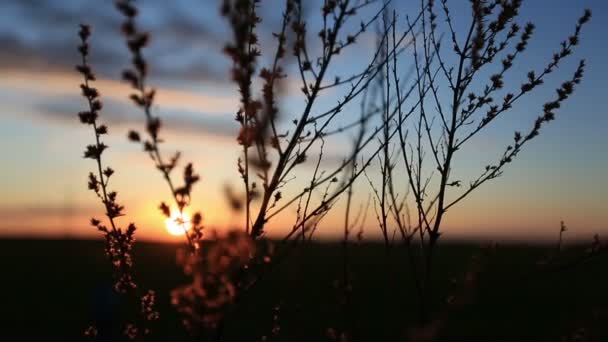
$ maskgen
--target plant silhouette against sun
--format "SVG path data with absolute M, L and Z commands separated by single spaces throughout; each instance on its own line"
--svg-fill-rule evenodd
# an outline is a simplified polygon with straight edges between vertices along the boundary
M 227 187 L 227 197 L 236 215 L 242 210 L 244 220 L 238 229 L 222 234 L 207 230 L 203 241 L 202 213 L 195 213 L 189 223 L 183 217 L 185 208 L 191 207 L 193 186 L 201 179 L 190 162 L 182 170 L 183 185 L 178 186 L 172 176 L 181 158 L 180 152 L 167 156 L 162 148 L 161 119 L 152 110 L 156 92 L 147 82 L 149 70 L 144 54 L 150 35 L 138 27 L 138 10 L 133 0 L 116 0 L 116 7 L 124 18 L 121 27 L 132 62 L 121 74 L 133 91 L 129 97 L 143 114 L 146 135 L 132 129 L 127 139 L 141 145 L 168 186 L 188 247 L 177 259 L 192 281 L 171 291 L 171 300 L 186 327 L 194 336 L 222 339 L 224 322 L 269 272 L 291 255 L 296 246 L 312 239 L 320 223 L 341 199 L 345 199 L 341 274 L 336 284 L 342 321 L 327 329 L 330 339 L 351 340 L 357 325 L 349 314 L 353 306 L 349 244 L 355 231 L 360 240 L 370 201 L 355 214 L 354 186 L 363 174 L 371 186 L 373 205 L 389 261 L 396 257 L 393 247 L 396 238 L 407 248 L 407 266 L 411 272 L 421 327 L 410 334 L 412 340 L 435 339 L 452 309 L 468 304 L 491 247 L 472 257 L 467 270 L 458 282 L 461 288 L 448 298 L 447 306 L 434 313 L 434 260 L 446 213 L 481 185 L 500 176 L 528 142 L 536 137 L 581 81 L 586 63 L 581 60 L 572 76 L 557 88 L 555 98 L 545 103 L 528 131 L 516 133 L 497 161 L 486 166 L 470 183 L 455 177 L 454 165 L 467 143 L 503 116 L 523 97 L 533 92 L 560 66 L 578 44 L 582 26 L 590 20 L 591 12 L 586 10 L 573 31 L 543 69 L 529 71 L 520 85 L 510 87 L 504 79 L 527 49 L 536 26 L 531 23 L 521 26 L 517 22 L 522 0 L 470 0 L 471 12 L 466 33 L 457 32 L 447 1 L 421 0 L 417 15 L 411 18 L 391 9 L 391 1 L 355 0 L 323 0 L 319 9 L 320 27 L 313 27 L 305 16 L 307 1 L 283 0 L 280 23 L 273 34 L 273 48 L 262 52 L 259 34 L 259 0 L 221 0 L 220 12 L 229 24 L 231 36 L 223 51 L 232 63 L 229 76 L 238 89 L 239 101 L 235 105 L 235 119 L 239 128 L 235 141 L 240 153 L 235 165 L 243 187 L 238 192 Z M 85 79 L 81 88 L 90 108 L 79 114 L 82 123 L 93 126 L 96 142 L 88 146 L 84 156 L 97 162 L 97 174 L 90 173 L 89 186 L 103 202 L 110 227 L 93 218 L 92 222 L 106 237 L 106 251 L 115 269 L 116 291 L 133 297 L 139 306 L 131 307 L 130 317 L 119 336 L 135 340 L 147 334 L 149 322 L 158 319 L 153 291 L 141 296 L 131 274 L 131 251 L 135 229 L 133 223 L 124 231 L 116 226 L 115 219 L 122 215 L 123 207 L 116 203 L 116 194 L 107 188 L 113 169 L 103 167 L 101 156 L 107 147 L 101 140 L 108 127 L 97 122 L 101 106 L 98 92 L 89 83 L 96 80 L 87 61 L 89 28 L 83 24 L 80 32 L 82 64 L 77 67 Z M 375 42 L 368 60 L 353 73 L 334 77 L 337 59 L 356 45 L 365 33 L 375 28 Z M 294 212 L 293 224 L 275 245 L 265 239 L 272 221 L 288 211 Z M 328 163 L 326 149 L 334 138 L 348 139 L 347 133 L 353 133 L 351 144 L 338 163 Z M 304 106 L 285 109 L 280 106 L 290 80 L 299 85 Z M 161 200 L 159 209 L 168 219 L 172 218 L 170 205 Z M 279 332 L 277 308 L 273 322 L 273 336 Z M 293 186 L 295 176 L 304 177 L 304 187 Z M 322 107 L 323 99 L 337 100 L 337 104 Z M 387 287 L 398 278 L 389 273 Z M 97 328 L 90 328 L 88 334 L 97 335 Z M 268 57 L 269 65 L 263 67 L 263 57 Z M 445 19 L 442 31 L 439 16 Z
M 128 313 L 123 327 L 117 327 L 100 322 L 86 329 L 85 335 L 96 338 L 99 333 L 100 339 L 111 339 L 125 337 L 132 340 L 149 334 L 149 323 L 158 319 L 159 315 L 155 308 L 155 291 L 148 291 L 145 295 L 141 294 L 134 279 L 132 269 L 133 265 L 132 250 L 136 228 L 135 223 L 130 223 L 126 229 L 119 228 L 117 221 L 118 217 L 124 216 L 124 207 L 117 202 L 117 192 L 109 190 L 108 184 L 114 172 L 113 168 L 103 166 L 102 155 L 108 147 L 101 139 L 103 135 L 108 134 L 108 126 L 97 122 L 103 107 L 98 90 L 91 85 L 96 79 L 92 69 L 88 62 L 89 50 L 88 39 L 91 33 L 90 27 L 86 25 L 81 25 L 79 35 L 81 42 L 78 48 L 81 56 L 81 64 L 77 65 L 76 70 L 83 75 L 83 82 L 80 86 L 82 93 L 88 104 L 88 109 L 77 113 L 81 123 L 92 127 L 95 137 L 95 144 L 87 145 L 83 158 L 92 159 L 97 163 L 97 173 L 91 172 L 88 178 L 88 188 L 94 192 L 104 206 L 109 227 L 96 218 L 91 218 L 91 225 L 103 234 L 105 239 L 105 252 L 111 263 L 114 271 L 114 291 L 122 295 L 131 309 Z M 124 332 L 116 337 L 116 330 Z
M 496 122 L 520 100 L 540 87 L 548 76 L 554 72 L 578 45 L 582 27 L 590 20 L 591 12 L 586 9 L 575 25 L 573 33 L 564 40 L 543 69 L 529 71 L 521 84 L 511 86 L 504 80 L 508 73 L 515 70 L 514 66 L 525 53 L 535 29 L 534 23 L 519 24 L 518 17 L 522 0 L 469 1 L 471 13 L 465 33 L 458 32 L 447 1 L 420 0 L 420 6 L 423 16 L 416 24 L 405 18 L 409 31 L 418 33 L 412 36 L 413 84 L 415 88 L 415 98 L 421 102 L 416 111 L 406 111 L 402 99 L 411 93 L 404 91 L 401 72 L 402 64 L 393 52 L 391 62 L 385 65 L 385 71 L 380 75 L 383 98 L 377 99 L 384 112 L 385 127 L 396 127 L 398 134 L 392 139 L 386 132 L 381 139 L 385 147 L 379 156 L 380 184 L 369 178 L 374 195 L 377 219 L 388 250 L 392 234 L 396 233 L 407 247 L 413 280 L 417 293 L 420 319 L 424 324 L 429 322 L 429 302 L 433 296 L 433 269 L 436 247 L 443 230 L 442 225 L 447 212 L 486 182 L 501 176 L 505 167 L 515 159 L 527 143 L 539 135 L 542 127 L 555 118 L 555 113 L 570 96 L 582 79 L 586 61 L 580 60 L 572 76 L 557 87 L 555 98 L 545 103 L 527 132 L 515 131 L 512 144 L 506 147 L 496 162 L 487 165 L 477 177 L 468 182 L 455 176 L 455 162 L 464 156 L 461 152 L 471 140 Z M 386 12 L 384 22 L 398 20 L 399 14 Z M 394 51 L 398 48 L 388 40 L 384 42 L 386 51 Z M 398 120 L 389 118 L 389 113 L 398 110 Z M 436 14 L 438 5 L 442 14 Z
M 336 119 L 344 115 L 345 107 L 362 95 L 389 58 L 380 53 L 380 45 L 372 55 L 370 62 L 354 74 L 326 82 L 336 57 L 355 44 L 357 40 L 380 16 L 387 4 L 383 4 L 352 31 L 346 32 L 347 23 L 357 18 L 360 12 L 378 1 L 327 1 L 322 4 L 323 25 L 318 34 L 321 55 L 315 58 L 309 50 L 310 39 L 303 15 L 302 1 L 285 0 L 279 32 L 274 34 L 277 46 L 271 53 L 271 66 L 258 69 L 258 58 L 262 53 L 258 45 L 257 26 L 261 20 L 257 13 L 259 1 L 234 0 L 221 2 L 220 12 L 229 22 L 234 38 L 223 49 L 233 63 L 231 77 L 238 87 L 240 95 L 240 105 L 236 112 L 236 121 L 242 126 L 236 140 L 242 149 L 242 155 L 237 162 L 237 168 L 244 185 L 243 200 L 237 195 L 230 198 L 234 208 L 244 208 L 245 214 L 244 231 L 252 241 L 263 239 L 268 221 L 288 209 L 296 208 L 297 216 L 292 229 L 281 241 L 288 242 L 275 259 L 266 253 L 254 255 L 235 273 L 232 269 L 228 280 L 216 283 L 223 287 L 233 287 L 236 294 L 228 297 L 235 301 L 257 283 L 260 277 L 288 255 L 298 241 L 312 238 L 317 226 L 344 192 L 348 190 L 380 149 L 372 150 L 372 155 L 356 165 L 363 150 L 370 147 L 380 127 L 367 131 L 365 123 L 376 113 L 368 113 L 358 120 L 341 127 Z M 146 84 L 148 68 L 143 51 L 148 44 L 148 33 L 140 30 L 136 22 L 138 11 L 133 0 L 118 0 L 115 5 L 125 19 L 122 28 L 132 59 L 132 66 L 123 72 L 122 77 L 135 91 L 129 98 L 143 111 L 146 122 L 147 139 L 134 130 L 129 133 L 129 140 L 140 143 L 168 184 L 181 217 L 184 208 L 190 205 L 192 187 L 199 179 L 190 163 L 184 168 L 184 186 L 177 188 L 171 177 L 180 157 L 179 153 L 168 159 L 163 154 L 160 147 L 163 141 L 159 136 L 161 125 L 161 119 L 152 113 L 155 91 Z M 284 81 L 289 75 L 283 65 L 296 62 L 297 70 L 294 77 L 300 81 L 306 105 L 292 122 L 295 127 L 292 131 L 281 124 L 277 98 L 281 93 Z M 326 137 L 359 127 L 360 137 L 353 151 L 337 166 L 329 170 L 322 169 L 323 151 Z M 307 187 L 296 191 L 294 196 L 284 199 L 283 190 L 310 156 L 317 154 L 316 166 Z M 183 221 L 178 223 L 182 224 L 194 259 L 187 257 L 188 262 L 199 266 L 205 264 L 206 252 L 198 250 L 202 236 L 201 215 L 197 213 L 193 218 L 194 230 L 188 232 Z M 335 105 L 316 114 L 318 100 L 335 88 L 346 88 L 344 97 Z M 261 95 L 257 98 L 253 89 L 258 74 L 261 81 Z M 208 298 L 198 298 L 201 312 L 196 314 L 202 317 Z M 170 217 L 170 207 L 162 201 L 159 207 L 165 216 Z M 217 320 L 202 319 L 197 322 L 212 322 L 214 329 L 218 324 Z M 389 31 L 381 33 L 381 39 L 386 39 Z M 184 311 L 195 314 L 193 307 Z M 192 286 L 200 288 L 195 278 Z M 403 38 L 397 45 L 407 44 Z M 259 252 L 269 248 L 258 248 Z M 356 172 L 346 172 L 347 168 Z

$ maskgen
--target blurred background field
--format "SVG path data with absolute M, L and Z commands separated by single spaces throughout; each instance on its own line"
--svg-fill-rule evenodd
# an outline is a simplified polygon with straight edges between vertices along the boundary
M 607 329 L 600 326 L 608 316 L 600 309 L 608 307 L 608 276 L 605 271 L 608 261 L 604 256 L 560 272 L 540 273 L 535 271 L 536 262 L 555 250 L 555 246 L 502 245 L 492 255 L 484 258 L 485 271 L 481 273 L 470 301 L 462 308 L 449 312 L 440 340 L 457 341 L 472 340 L 495 341 L 560 341 L 561 337 L 583 327 L 592 332 L 597 341 L 608 341 Z M 110 315 L 118 298 L 111 291 L 111 270 L 103 255 L 103 243 L 99 241 L 65 240 L 0 240 L 2 279 L 2 297 L 0 315 L 0 336 L 56 336 L 66 340 L 78 339 L 84 330 L 95 318 Z M 230 313 L 225 328 L 224 341 L 260 341 L 263 335 L 272 336 L 274 307 L 280 306 L 278 318 L 280 333 L 270 340 L 283 341 L 326 341 L 328 329 L 342 327 L 345 319 L 338 302 L 340 295 L 334 284 L 342 277 L 342 256 L 339 243 L 312 243 L 296 249 L 289 262 L 281 265 L 245 298 L 237 310 Z M 347 315 L 360 341 L 398 341 L 416 322 L 416 300 L 405 264 L 405 254 L 399 258 L 403 263 L 387 265 L 383 244 L 366 243 L 351 246 L 352 288 L 352 307 Z M 170 290 L 189 281 L 176 263 L 176 251 L 183 245 L 141 242 L 135 245 L 136 274 L 142 289 L 153 288 L 157 293 L 161 317 L 153 336 L 159 340 L 187 340 L 178 316 L 170 304 Z M 451 279 L 461 279 L 469 268 L 471 256 L 479 254 L 479 245 L 471 243 L 448 243 L 441 246 L 437 261 L 437 301 L 433 306 L 440 312 L 451 294 L 458 291 L 458 283 L 454 284 Z M 390 269 L 398 271 L 398 276 L 391 276 Z M 405 250 L 394 249 L 392 253 L 399 254 Z

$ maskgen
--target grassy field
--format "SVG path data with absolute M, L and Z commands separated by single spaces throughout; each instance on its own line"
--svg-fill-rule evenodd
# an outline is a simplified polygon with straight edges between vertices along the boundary
M 548 247 L 512 246 L 499 246 L 495 253 L 484 261 L 487 265 L 469 302 L 462 308 L 449 312 L 439 340 L 454 341 L 560 341 L 561 337 L 583 326 L 591 329 L 597 341 L 608 341 L 607 329 L 599 329 L 606 319 L 599 310 L 608 307 L 608 276 L 606 272 L 607 258 L 601 257 L 570 270 L 540 274 L 533 271 L 536 261 L 548 253 Z M 86 326 L 102 311 L 118 300 L 110 290 L 110 268 L 103 254 L 103 242 L 94 241 L 0 240 L 2 279 L 2 297 L 0 313 L 0 336 L 61 336 L 65 340 L 79 337 Z M 259 341 L 261 336 L 270 334 L 274 306 L 281 304 L 279 319 L 281 332 L 275 341 L 324 341 L 328 328 L 340 327 L 346 318 L 339 308 L 336 292 L 332 284 L 341 276 L 342 259 L 338 245 L 318 243 L 304 246 L 261 283 L 228 317 L 225 328 L 225 341 Z M 369 243 L 352 247 L 353 294 L 352 307 L 347 316 L 358 341 L 398 341 L 416 322 L 416 301 L 402 251 L 394 251 L 394 257 L 399 263 L 388 263 L 382 245 Z M 155 330 L 157 340 L 187 340 L 179 319 L 169 302 L 169 290 L 188 282 L 175 262 L 177 245 L 148 243 L 137 243 L 135 253 L 136 271 L 141 289 L 152 288 L 158 292 L 161 320 Z M 441 312 L 449 295 L 459 289 L 449 279 L 462 277 L 469 267 L 470 257 L 479 251 L 478 245 L 462 244 L 442 244 L 437 260 L 435 312 Z

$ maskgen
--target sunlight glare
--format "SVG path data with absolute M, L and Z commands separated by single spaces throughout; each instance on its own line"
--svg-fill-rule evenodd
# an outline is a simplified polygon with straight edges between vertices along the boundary
M 187 213 L 183 213 L 180 219 L 179 211 L 173 211 L 170 218 L 165 218 L 165 225 L 167 230 L 169 234 L 176 236 L 184 235 L 185 231 L 191 228 L 190 219 L 189 215 Z

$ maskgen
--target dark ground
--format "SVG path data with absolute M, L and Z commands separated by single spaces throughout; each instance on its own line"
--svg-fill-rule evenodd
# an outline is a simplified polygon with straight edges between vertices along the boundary
M 541 273 L 534 271 L 536 262 L 548 253 L 550 247 L 499 246 L 493 256 L 482 258 L 487 265 L 469 299 L 463 307 L 449 312 L 439 341 L 561 341 L 561 337 L 584 327 L 591 333 L 595 341 L 608 341 L 608 322 L 605 310 L 608 306 L 608 258 L 603 256 L 573 268 L 559 272 Z M 14 336 L 53 336 L 63 340 L 78 340 L 85 329 L 108 301 L 117 300 L 109 289 L 111 285 L 110 267 L 103 254 L 103 243 L 96 241 L 76 241 L 0 240 L 1 297 L 0 304 L 0 341 L 18 340 Z M 225 341 L 260 341 L 261 336 L 270 334 L 274 306 L 281 304 L 279 320 L 281 333 L 271 341 L 325 341 L 327 329 L 342 326 L 344 315 L 339 311 L 336 291 L 332 285 L 341 275 L 342 260 L 338 244 L 312 244 L 301 249 L 269 277 L 234 311 L 229 314 L 225 327 Z M 416 298 L 404 267 L 387 263 L 384 248 L 379 244 L 365 244 L 352 247 L 353 292 L 353 308 L 349 314 L 357 341 L 398 341 L 416 322 Z M 177 244 L 136 243 L 135 259 L 138 282 L 142 290 L 151 288 L 157 291 L 161 319 L 154 331 L 156 340 L 186 340 L 179 318 L 169 303 L 169 290 L 188 282 L 175 262 Z M 437 260 L 436 313 L 446 307 L 446 297 L 463 287 L 450 281 L 454 277 L 460 279 L 470 267 L 470 257 L 480 251 L 475 244 L 443 244 L 440 249 Z M 399 276 L 391 276 L 387 269 L 399 267 Z M 403 257 L 400 251 L 394 251 L 394 259 Z

